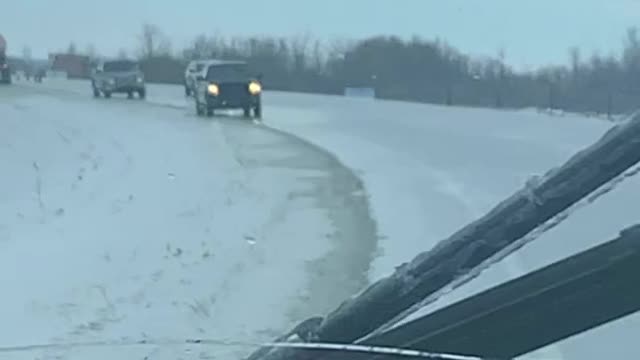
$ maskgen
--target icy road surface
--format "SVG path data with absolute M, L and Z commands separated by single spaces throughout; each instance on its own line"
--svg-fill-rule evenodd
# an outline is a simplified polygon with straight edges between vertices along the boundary
M 498 202 L 521 187 L 529 176 L 543 173 L 567 160 L 572 154 L 599 138 L 611 125 L 603 121 L 574 115 L 550 116 L 532 111 L 499 111 L 337 97 L 269 92 L 264 94 L 265 125 L 294 134 L 331 152 L 362 179 L 379 235 L 378 250 L 368 273 L 371 281 L 386 275 L 399 264 L 428 249 L 460 227 L 481 216 Z M 563 224 L 544 235 L 535 242 L 484 273 L 473 282 L 447 295 L 440 301 L 421 310 L 428 312 L 614 237 L 619 230 L 640 220 L 640 179 L 632 178 L 594 204 L 579 211 Z M 640 358 L 636 335 L 640 332 L 640 316 L 636 315 L 574 338 L 528 357 L 539 359 L 584 360 L 611 358 Z M 182 88 L 177 86 L 151 85 L 147 102 L 181 110 L 183 115 L 193 113 L 192 102 L 184 100 Z M 75 96 L 90 97 L 87 82 L 51 81 L 39 87 Z M 222 120 L 218 126 L 226 127 L 226 121 Z
M 328 312 L 367 283 L 367 273 L 376 245 L 376 233 L 359 180 L 327 153 L 291 136 L 236 119 L 212 122 L 197 118 L 184 110 L 121 98 L 95 100 L 83 94 L 21 84 L 0 89 L 0 260 L 0 282 L 2 286 L 0 346 L 129 338 L 208 338 L 247 342 L 270 341 L 306 317 Z M 141 359 L 152 353 L 151 359 L 206 358 L 212 354 L 243 355 L 252 348 L 193 348 L 186 358 L 185 347 L 165 348 L 79 349 L 0 355 L 4 359 Z

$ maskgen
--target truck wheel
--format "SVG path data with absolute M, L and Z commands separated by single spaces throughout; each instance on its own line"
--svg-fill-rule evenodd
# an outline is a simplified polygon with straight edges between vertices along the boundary
M 204 109 L 200 105 L 198 101 L 196 99 L 195 104 L 195 108 L 197 116 L 201 116 L 200 117 L 205 115 Z
M 94 87 L 93 88 L 93 94 L 94 98 L 98 98 L 100 97 L 100 93 L 99 90 Z
M 139 98 L 141 99 L 145 99 L 146 97 L 146 89 L 142 89 L 138 91 Z
M 250 118 L 251 116 L 251 109 L 250 107 L 247 107 L 243 108 L 243 116 L 246 118 Z
M 129 91 L 127 94 L 127 98 L 130 99 L 132 99 L 134 96 L 133 92 Z
M 189 95 L 190 97 L 192 93 L 189 87 L 187 86 L 186 85 L 184 89 L 185 92 L 185 96 L 189 97 Z
M 207 107 L 206 112 L 207 117 L 213 117 L 215 112 L 213 108 L 208 108 Z
M 104 92 L 103 93 L 104 97 L 107 98 L 111 98 L 111 94 L 112 96 L 111 92 L 106 91 Z
M 253 110 L 254 118 L 260 119 L 262 118 L 262 114 L 261 105 L 259 104 L 255 106 Z

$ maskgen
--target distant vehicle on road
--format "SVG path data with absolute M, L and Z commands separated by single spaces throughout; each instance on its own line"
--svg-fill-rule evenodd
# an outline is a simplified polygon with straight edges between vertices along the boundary
M 94 97 L 98 97 L 102 94 L 106 98 L 110 98 L 113 93 L 123 93 L 127 94 L 129 98 L 132 98 L 136 92 L 141 99 L 146 98 L 146 87 L 144 77 L 138 62 L 126 59 L 113 60 L 103 61 L 98 64 L 94 70 L 91 77 L 92 88 Z
M 0 33 L 0 83 L 9 84 L 11 83 L 11 71 L 10 67 L 6 53 L 6 41 L 4 37 Z
M 197 77 L 200 76 L 204 77 L 206 75 L 205 73 L 208 64 L 216 60 L 192 60 L 187 66 L 185 70 L 184 77 L 184 88 L 186 96 L 191 96 L 195 92 L 195 88 L 197 84 Z
M 245 117 L 262 118 L 261 92 L 262 94 L 261 75 L 252 74 L 246 62 L 240 61 L 227 61 L 217 60 L 206 63 L 204 75 L 198 75 L 196 89 L 194 94 L 196 113 L 200 116 L 206 115 L 213 116 L 216 109 L 242 109 Z

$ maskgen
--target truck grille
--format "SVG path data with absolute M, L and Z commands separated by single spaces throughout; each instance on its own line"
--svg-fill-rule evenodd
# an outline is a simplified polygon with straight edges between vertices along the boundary
M 242 99 L 246 98 L 250 95 L 248 89 L 248 85 L 245 83 L 223 83 L 219 85 L 220 94 L 220 98 L 227 99 Z
M 122 77 L 116 78 L 116 81 L 117 85 L 121 86 L 128 85 L 132 85 L 136 83 L 136 76 L 125 76 L 127 77 Z

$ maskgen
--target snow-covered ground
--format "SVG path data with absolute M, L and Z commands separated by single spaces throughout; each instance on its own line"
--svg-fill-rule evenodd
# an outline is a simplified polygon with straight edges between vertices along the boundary
M 561 117 L 530 111 L 503 111 L 445 107 L 364 99 L 279 93 L 265 93 L 265 125 L 295 135 L 331 152 L 362 179 L 378 234 L 377 255 L 368 271 L 369 280 L 375 280 L 390 273 L 399 264 L 426 250 L 462 226 L 482 215 L 498 202 L 522 186 L 529 176 L 542 173 L 566 160 L 576 151 L 596 140 L 611 126 L 609 122 L 567 114 Z M 611 238 L 622 228 L 638 222 L 640 198 L 640 179 L 631 179 L 593 205 L 582 210 L 535 242 L 484 273 L 470 284 L 453 292 L 423 311 L 430 311 Z M 569 360 L 632 357 L 640 354 L 634 335 L 640 332 L 640 316 L 634 316 L 569 340 L 535 355 Z M 190 113 L 193 106 L 182 97 L 182 88 L 173 86 L 150 86 L 149 103 Z M 88 84 L 79 82 L 48 82 L 40 92 L 51 91 L 89 97 Z M 213 123 L 225 126 L 232 123 L 224 119 Z
M 0 89 L 0 190 L 0 282 L 3 292 L 0 310 L 0 346 L 129 338 L 208 338 L 250 342 L 268 342 L 304 318 L 325 313 L 366 284 L 368 266 L 376 246 L 375 229 L 358 179 L 326 152 L 282 133 L 232 120 L 223 123 L 203 121 L 184 111 L 116 98 L 108 102 L 84 98 L 70 92 L 18 85 Z M 0 354 L 0 358 L 17 359 L 49 358 L 80 359 L 144 358 L 151 349 L 129 349 L 73 350 Z M 184 347 L 158 349 L 152 359 L 177 359 Z M 193 349 L 208 354 L 246 354 L 247 348 Z

